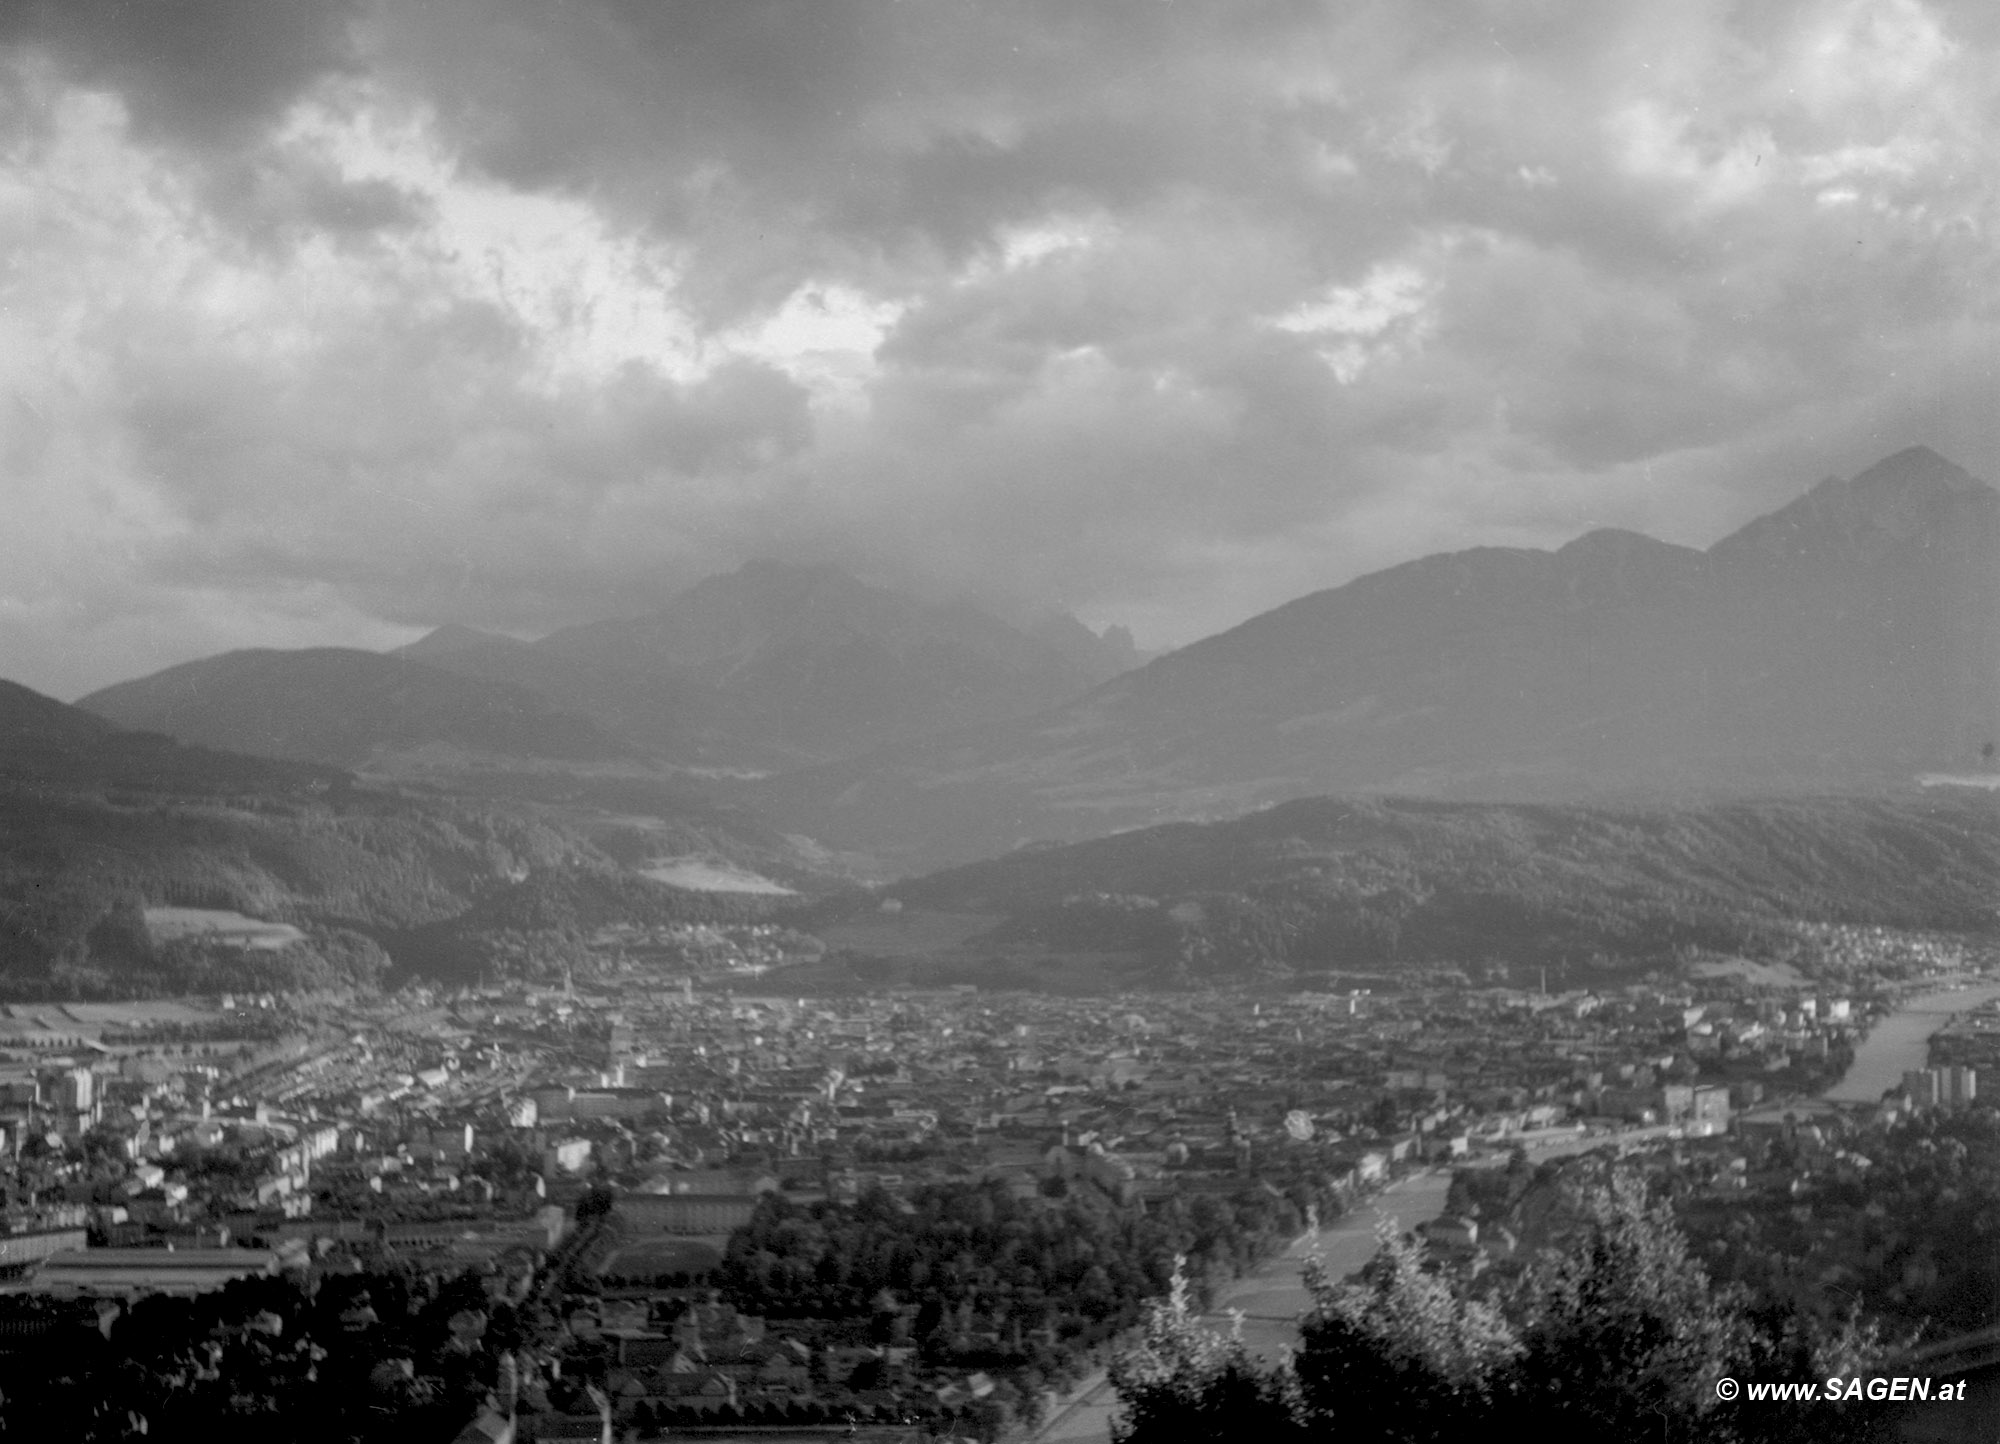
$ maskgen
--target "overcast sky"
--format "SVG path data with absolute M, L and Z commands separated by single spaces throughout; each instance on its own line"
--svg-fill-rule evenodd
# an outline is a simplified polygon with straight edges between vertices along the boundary
M 842 562 L 866 576 L 1130 625 L 1145 646 L 1183 643 L 1298 595 L 1427 552 L 1487 543 L 1551 546 L 1605 524 L 1702 545 L 1818 481 L 1922 441 L 1990 479 L 1998 473 L 1995 195 L 2000 6 L 1895 0 L 1579 3 L 750 0 L 7 0 L 0 33 L 0 674 L 62 696 L 234 645 L 395 644 L 448 619 L 533 635 L 566 622 L 657 607 L 684 585 L 758 555 Z

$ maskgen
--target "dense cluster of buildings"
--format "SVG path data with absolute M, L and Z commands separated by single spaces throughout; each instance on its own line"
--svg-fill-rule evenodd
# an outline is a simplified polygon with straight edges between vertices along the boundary
M 614 1185 L 636 1233 L 722 1242 L 766 1190 L 837 1198 L 938 1180 L 1001 1176 L 1026 1195 L 1053 1173 L 1083 1177 L 1130 1204 L 1302 1169 L 1365 1183 L 1401 1163 L 1456 1158 L 1548 1130 L 1656 1124 L 1709 1132 L 1825 1063 L 1865 1022 L 1846 997 L 1777 996 L 1731 985 L 1555 994 L 1464 990 L 1401 994 L 1169 995 L 1079 1000 L 955 989 L 814 1000 L 697 991 L 683 979 L 611 974 L 585 988 L 512 986 L 294 1008 L 263 1039 L 203 1047 L 199 1016 L 176 1018 L 177 1044 L 122 1043 L 118 1019 L 77 1019 L 78 1050 L 21 1052 L 0 1067 L 0 1128 L 15 1168 L 4 1197 L 8 1226 L 20 1234 L 85 1228 L 117 1247 L 374 1242 L 481 1258 L 560 1235 L 548 1220 L 596 1182 Z M 218 1034 L 242 1033 L 235 1006 L 210 1012 Z M 1943 1101 L 1971 1096 L 1969 1075 L 1941 1084 Z
M 1224 992 L 1075 999 L 957 988 L 816 999 L 731 993 L 652 973 L 614 970 L 579 986 L 509 986 L 283 1005 L 240 1002 L 175 1018 L 170 1042 L 127 1019 L 78 1017 L 74 1049 L 23 1048 L 0 1060 L 0 1127 L 10 1168 L 0 1172 L 0 1288 L 21 1295 L 116 1305 L 152 1292 L 201 1292 L 233 1279 L 390 1255 L 497 1276 L 518 1296 L 576 1232 L 580 1205 L 612 1208 L 616 1224 L 583 1262 L 601 1297 L 563 1320 L 550 1360 L 587 1340 L 616 1357 L 604 1416 L 854 1394 L 840 1381 L 888 1367 L 887 1345 L 851 1361 L 821 1357 L 846 1342 L 753 1336 L 760 1324 L 701 1313 L 705 1277 L 766 1194 L 841 1200 L 947 1182 L 997 1183 L 1025 1201 L 1086 1187 L 1129 1209 L 1310 1183 L 1319 1196 L 1349 1197 L 1402 1169 L 1551 1141 L 1633 1136 L 1758 1139 L 1783 1109 L 1790 1161 L 1817 1168 L 1822 1153 L 1786 1107 L 1831 1078 L 1883 1002 L 1721 978 L 1598 991 Z M 1908 1077 L 1902 1107 L 1957 1108 L 1976 1098 L 1976 1068 L 1949 1063 Z M 1471 1219 L 1444 1219 L 1431 1240 L 1444 1250 L 1511 1249 L 1509 1235 Z M 939 1398 L 981 1399 L 976 1378 L 920 1379 Z M 1739 1187 L 1724 1167 L 1709 1186 Z

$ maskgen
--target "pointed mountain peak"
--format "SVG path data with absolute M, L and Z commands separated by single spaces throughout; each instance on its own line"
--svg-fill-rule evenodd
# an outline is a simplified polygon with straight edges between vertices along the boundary
M 1140 665 L 1145 659 L 1136 646 L 1128 629 L 1112 625 L 1099 634 L 1069 612 L 1050 611 L 1025 628 L 1029 634 L 1051 645 L 1073 664 L 1105 678 Z
M 1900 494 L 1912 491 L 1941 492 L 1964 495 L 1991 489 L 1964 469 L 1927 447 L 1919 445 L 1898 452 L 1876 463 L 1849 482 L 1849 490 L 1856 495 L 1893 491 Z
M 1915 537 L 1940 535 L 1958 524 L 1951 519 L 1965 503 L 2000 503 L 2000 494 L 1931 449 L 1917 445 L 1884 458 L 1848 482 L 1831 477 L 1780 509 L 1754 520 L 1710 548 L 1710 556 L 1723 563 L 1752 556 L 1819 554 L 1861 560 Z

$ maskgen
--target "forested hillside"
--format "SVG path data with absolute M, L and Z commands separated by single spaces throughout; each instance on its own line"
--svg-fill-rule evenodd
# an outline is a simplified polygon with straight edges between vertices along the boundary
M 1308 799 L 1221 824 L 1172 824 L 1065 847 L 1032 849 L 896 885 L 891 897 L 904 908 L 999 917 L 983 946 L 1134 955 L 1156 977 L 1188 980 L 1433 963 L 1468 966 L 1663 961 L 1687 950 L 1773 952 L 1805 921 L 1992 934 L 2000 924 L 1993 879 L 2000 876 L 2000 810 L 1990 798 L 1922 795 L 1902 800 L 1814 799 L 1669 807 L 1460 804 L 1413 800 Z
M 249 794 L 306 796 L 341 789 L 349 779 L 331 767 L 263 759 L 183 745 L 161 734 L 121 730 L 99 717 L 0 678 L 0 786 L 14 786 L 34 795 L 56 795 L 80 789 L 97 793 L 225 797 Z
M 366 932 L 450 918 L 513 872 L 580 860 L 579 844 L 555 829 L 504 814 L 356 794 L 336 801 L 268 797 L 236 802 L 159 797 L 119 801 L 78 793 L 54 797 L 0 789 L 0 988 L 14 995 L 67 996 L 169 991 L 215 981 L 238 986 L 366 980 L 386 963 Z M 242 949 L 223 966 L 215 948 L 188 943 L 154 944 L 144 924 L 143 909 L 160 905 L 226 910 L 305 929 L 308 942 L 265 954 Z
M 390 964 L 384 944 L 405 969 L 448 959 L 457 973 L 478 970 L 467 948 L 495 931 L 542 932 L 571 939 L 611 921 L 651 922 L 733 916 L 751 903 L 684 892 L 634 876 L 579 836 L 525 812 L 355 791 L 338 801 L 270 798 L 234 803 L 157 798 L 124 802 L 77 794 L 53 798 L 0 788 L 0 995 L 16 997 L 116 996 L 191 990 L 304 987 L 377 980 Z M 195 941 L 155 942 L 144 923 L 144 909 L 163 906 L 225 910 L 301 928 L 306 941 L 268 952 Z
M 583 777 L 551 790 L 523 785 L 480 800 L 425 788 L 366 787 L 336 768 L 209 750 L 115 727 L 99 716 L 0 681 L 0 998 L 116 997 L 194 991 L 297 989 L 380 981 L 391 968 L 463 978 L 508 965 L 492 940 L 510 935 L 509 957 L 572 954 L 587 933 L 611 923 L 731 921 L 769 909 L 765 903 L 678 890 L 631 870 L 658 852 L 744 853 L 759 862 L 786 842 L 736 816 L 659 785 L 600 797 Z M 200 909 L 195 919 L 165 930 L 148 924 L 148 909 Z

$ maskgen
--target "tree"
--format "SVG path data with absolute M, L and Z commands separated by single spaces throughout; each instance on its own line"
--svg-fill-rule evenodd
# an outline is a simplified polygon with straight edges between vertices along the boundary
M 594 1185 L 579 1198 L 574 1210 L 575 1219 L 581 1225 L 607 1217 L 612 1211 L 616 1202 L 616 1194 L 611 1190 L 601 1185 Z
M 1308 1265 L 1307 1281 L 1315 1302 L 1303 1323 L 1296 1369 L 1308 1413 L 1346 1439 L 1408 1441 L 1458 1439 L 1472 1422 L 1485 1419 L 1508 1386 L 1507 1373 L 1522 1355 L 1522 1344 L 1498 1307 L 1466 1296 L 1452 1277 L 1425 1271 L 1418 1246 L 1386 1222 L 1378 1230 L 1379 1251 L 1357 1286 L 1329 1281 L 1316 1262 Z
M 1751 1336 L 1747 1357 L 1737 1376 L 1750 1379 L 1823 1381 L 1831 1377 L 1851 1379 L 1882 1374 L 1892 1355 L 1909 1349 L 1916 1337 L 1889 1338 L 1878 1325 L 1862 1321 L 1857 1306 L 1835 1321 L 1810 1317 L 1788 1307 L 1776 1306 L 1750 1312 Z M 1855 1444 L 1880 1437 L 1881 1410 L 1845 1402 L 1812 1410 L 1762 1409 L 1739 1403 L 1737 1423 L 1746 1435 L 1773 1444 Z
M 1574 1195 L 1583 1226 L 1579 1246 L 1547 1252 L 1526 1271 L 1508 1303 L 1522 1346 L 1509 1382 L 1509 1411 L 1525 1426 L 1566 1436 L 1639 1439 L 1718 1437 L 1704 1422 L 1717 1408 L 1714 1386 L 1751 1345 L 1749 1332 L 1736 1295 L 1712 1288 L 1704 1269 L 1693 1259 L 1667 1205 L 1649 1202 L 1642 1177 L 1616 1169 L 1601 1183 L 1587 1184 Z
M 1598 1439 L 1760 1441 L 1837 1444 L 1868 1437 L 1881 1420 L 1865 1409 L 1790 1410 L 1722 1404 L 1713 1392 L 1720 1378 L 1813 1381 L 1877 1374 L 1894 1346 L 1855 1315 L 1830 1323 L 1778 1305 L 1751 1311 L 1741 1290 L 1715 1287 L 1694 1259 L 1668 1206 L 1650 1200 L 1642 1177 L 1615 1167 L 1570 1191 L 1571 1237 L 1534 1260 L 1516 1281 L 1481 1298 L 1469 1274 L 1431 1268 L 1416 1244 L 1388 1230 L 1359 1284 L 1336 1284 L 1309 1270 L 1314 1305 L 1301 1324 L 1302 1349 L 1291 1364 L 1263 1367 L 1240 1344 L 1201 1327 L 1189 1305 L 1186 1277 L 1177 1265 L 1169 1296 L 1148 1306 L 1144 1344 L 1110 1371 L 1126 1413 L 1115 1437 L 1132 1444 L 1174 1440 L 1332 1437 L 1372 1444 L 1427 1444 L 1460 1438 L 1526 1436 L 1545 1444 Z
M 1376 1133 L 1386 1136 L 1396 1132 L 1402 1121 L 1402 1115 L 1393 1098 L 1386 1094 L 1377 1099 L 1368 1111 L 1367 1117 L 1369 1125 Z
M 1191 1306 L 1184 1257 L 1176 1257 L 1167 1297 L 1148 1304 L 1139 1347 L 1115 1360 L 1108 1373 L 1123 1410 L 1112 1429 L 1115 1444 L 1235 1444 L 1247 1440 L 1305 1439 L 1294 1383 L 1286 1369 L 1267 1369 L 1252 1358 L 1237 1331 L 1225 1337 L 1201 1325 Z

